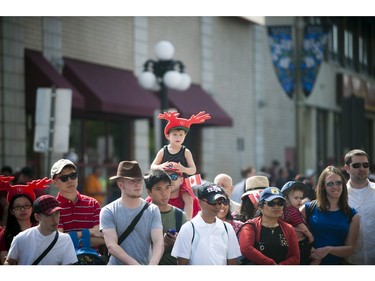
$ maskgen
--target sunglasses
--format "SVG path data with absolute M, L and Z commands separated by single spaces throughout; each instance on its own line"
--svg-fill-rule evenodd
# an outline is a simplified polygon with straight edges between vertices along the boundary
M 173 173 L 169 175 L 172 181 L 176 181 L 180 176 L 178 173 Z
M 30 204 L 26 204 L 24 205 L 18 205 L 13 207 L 12 209 L 15 210 L 19 210 L 23 209 L 27 210 L 31 208 L 33 206 Z
M 332 181 L 330 182 L 326 182 L 325 185 L 329 187 L 333 187 L 334 185 L 338 186 L 342 186 L 343 181 L 342 183 L 342 181 L 338 181 L 334 182 Z
M 72 173 L 67 175 L 65 175 L 58 177 L 56 177 L 56 179 L 60 179 L 62 183 L 63 182 L 67 182 L 70 177 L 71 180 L 75 180 L 77 177 L 78 173 L 76 172 Z
M 225 206 L 228 206 L 230 202 L 228 199 L 218 199 L 220 200 L 216 200 L 215 203 L 211 203 L 206 200 L 202 200 L 204 201 L 208 204 L 212 206 L 221 205 L 221 204 Z
M 264 203 L 270 207 L 273 207 L 277 205 L 277 206 L 281 207 L 285 206 L 285 201 L 273 201 L 267 202 L 267 201 Z
M 361 164 L 363 168 L 369 168 L 369 163 L 367 162 L 363 163 L 352 163 L 348 165 L 352 165 L 353 168 L 357 169 L 361 167 Z

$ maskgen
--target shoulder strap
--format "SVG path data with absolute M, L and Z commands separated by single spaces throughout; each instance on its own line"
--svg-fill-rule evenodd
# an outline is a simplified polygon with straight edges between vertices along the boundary
M 193 243 L 195 236 L 195 228 L 194 224 L 190 221 L 191 224 L 193 229 L 193 234 L 191 242 L 191 245 Z
M 224 221 L 223 222 L 225 229 L 225 230 L 228 235 L 228 230 L 226 225 Z
M 175 221 L 176 231 L 179 232 L 182 225 L 182 213 L 183 211 L 178 208 L 174 207 L 175 211 Z
M 239 239 L 239 235 L 242 229 L 245 225 L 250 224 L 254 227 L 254 231 L 256 231 L 256 226 L 254 222 L 252 222 L 246 221 L 248 222 L 243 223 L 238 230 L 236 234 Z
M 305 208 L 306 220 L 307 224 L 309 220 L 309 218 L 311 215 L 313 211 L 317 205 L 317 201 L 316 200 L 312 200 L 314 201 L 311 201 L 308 207 L 309 208 Z
M 146 203 L 142 209 L 133 220 L 131 223 L 118 239 L 118 245 L 120 245 L 133 230 L 135 226 L 138 222 L 142 215 L 144 211 L 148 208 L 150 204 L 146 202 Z
M 57 241 L 59 234 L 57 230 L 56 229 L 56 233 L 54 239 L 41 255 L 31 264 L 34 265 L 38 265 L 39 263 L 47 254 L 53 247 Z

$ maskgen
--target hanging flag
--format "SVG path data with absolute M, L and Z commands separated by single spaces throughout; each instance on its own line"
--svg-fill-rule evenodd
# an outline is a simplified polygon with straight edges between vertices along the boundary
M 269 26 L 268 29 L 269 43 L 271 51 L 272 62 L 278 78 L 284 90 L 289 97 L 292 98 L 295 86 L 295 72 L 294 53 L 292 37 L 292 31 L 291 26 Z
M 306 25 L 305 28 L 304 36 L 302 44 L 301 72 L 302 87 L 305 95 L 307 97 L 311 94 L 319 69 L 321 63 L 324 57 L 325 48 L 326 48 L 328 40 L 328 35 L 327 28 L 323 26 L 319 25 Z
M 201 176 L 200 174 L 196 174 L 194 175 L 193 175 L 185 179 L 185 182 L 187 186 L 188 187 L 192 189 L 193 189 L 194 186 L 201 185 L 202 183 Z

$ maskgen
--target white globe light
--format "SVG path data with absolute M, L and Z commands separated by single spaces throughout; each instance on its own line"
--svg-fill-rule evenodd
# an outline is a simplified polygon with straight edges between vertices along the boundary
M 155 45 L 154 49 L 157 56 L 160 60 L 170 60 L 172 59 L 174 55 L 175 49 L 172 43 L 168 41 L 160 41 Z
M 154 85 L 157 84 L 156 77 L 152 72 L 146 71 L 147 72 L 142 72 L 139 76 L 138 80 L 140 85 L 144 88 L 149 90 L 153 89 Z
M 166 72 L 163 78 L 163 80 L 166 86 L 173 89 L 177 89 L 181 81 L 181 75 L 178 71 L 172 70 Z
M 181 80 L 179 86 L 178 85 L 177 90 L 183 91 L 187 90 L 190 86 L 191 84 L 191 80 L 190 76 L 186 73 L 181 73 L 180 76 L 181 76 Z

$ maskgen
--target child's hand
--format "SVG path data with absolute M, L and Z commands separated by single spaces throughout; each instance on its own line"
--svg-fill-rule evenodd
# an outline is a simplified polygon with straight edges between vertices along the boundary
M 169 169 L 173 169 L 174 167 L 174 162 L 170 162 L 169 161 L 165 162 L 160 165 L 162 169 L 166 170 Z
M 174 169 L 175 169 L 180 173 L 184 173 L 185 169 L 185 168 L 182 164 L 174 162 L 173 161 L 173 165 Z

